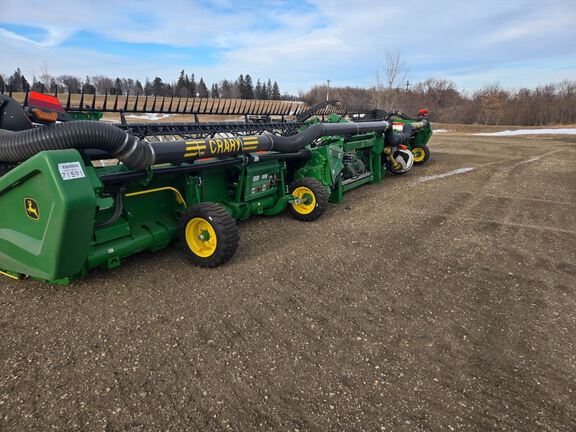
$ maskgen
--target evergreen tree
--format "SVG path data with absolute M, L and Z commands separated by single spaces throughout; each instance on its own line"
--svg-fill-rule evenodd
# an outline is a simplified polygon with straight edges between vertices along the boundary
M 5 83 L 4 78 L 0 73 L 0 91 L 3 91 L 5 87 Z
M 188 76 L 186 75 L 184 70 L 181 70 L 178 80 L 175 87 L 175 95 L 179 97 L 189 97 L 190 95 L 189 85 L 190 85 Z
M 113 90 L 116 95 L 123 95 L 122 82 L 118 76 L 115 81 L 114 88 Z M 111 93 L 112 95 L 112 90 Z
M 151 88 L 152 95 L 156 96 L 160 96 L 163 94 L 164 84 L 161 78 L 159 77 L 154 77 L 156 78 L 152 81 Z
M 31 89 L 33 91 L 42 92 L 42 83 L 37 80 L 35 76 L 33 76 L 32 84 Z
M 200 80 L 197 88 L 197 92 L 201 98 L 207 98 L 208 96 L 208 89 L 202 77 Z
M 266 87 L 266 99 L 270 100 L 271 98 L 272 100 L 272 84 L 270 79 L 268 79 Z
M 232 84 L 226 79 L 225 79 L 221 82 L 220 89 L 220 96 L 223 98 L 231 98 L 232 96 Z
M 276 81 L 275 80 L 272 87 L 271 98 L 273 100 L 280 100 L 281 96 L 281 94 L 279 88 L 279 87 Z
M 143 93 L 143 88 L 142 83 L 138 80 L 136 80 L 134 86 L 134 93 L 139 95 Z
M 167 97 L 175 96 L 174 95 L 174 88 L 171 84 L 167 83 L 164 83 L 162 87 L 162 90 L 161 95 Z
M 187 79 L 188 85 L 188 89 L 191 97 L 196 97 L 197 91 L 197 90 L 194 73 L 193 73 L 189 79 Z
M 211 87 L 211 93 L 210 91 L 211 98 L 218 98 L 220 97 L 218 85 L 217 83 L 213 83 Z
M 92 85 L 90 79 L 87 75 L 84 83 L 82 87 L 82 92 L 86 94 L 94 94 L 96 91 L 95 86 Z
M 245 99 L 254 99 L 254 91 L 253 84 L 251 76 L 248 73 L 245 78 L 244 85 L 245 85 L 243 97 Z
M 262 84 L 260 80 L 261 79 L 258 79 L 256 84 L 254 94 L 255 92 L 255 98 L 258 99 L 263 99 L 262 94 Z
M 236 83 L 237 97 L 242 98 L 243 98 L 246 90 L 245 89 L 245 83 L 244 76 L 241 74 L 236 81 Z
M 8 83 L 12 88 L 13 91 L 18 92 L 26 91 L 29 85 L 26 79 L 22 73 L 21 72 L 20 68 L 17 68 L 13 75 L 9 78 Z
M 150 82 L 148 78 L 146 78 L 144 87 L 144 91 L 145 95 L 152 95 L 153 91 L 152 89 L 152 85 Z

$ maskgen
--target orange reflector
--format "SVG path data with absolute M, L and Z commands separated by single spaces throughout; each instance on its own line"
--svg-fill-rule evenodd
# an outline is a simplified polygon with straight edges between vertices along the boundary
M 32 108 L 32 112 L 35 118 L 40 121 L 47 122 L 56 122 L 58 117 L 58 113 L 56 112 L 48 112 L 41 110 L 37 108 Z
M 405 145 L 402 145 L 402 144 L 398 147 L 403 150 L 407 150 L 409 148 Z

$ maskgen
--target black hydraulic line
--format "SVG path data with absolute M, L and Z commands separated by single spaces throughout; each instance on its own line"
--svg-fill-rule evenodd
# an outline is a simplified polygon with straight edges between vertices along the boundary
M 256 136 L 240 136 L 229 138 L 211 138 L 164 142 L 155 142 L 149 143 L 153 150 L 156 163 L 167 163 L 190 162 L 196 159 L 220 156 L 231 156 L 243 153 L 252 153 L 258 151 L 275 151 L 281 153 L 293 153 L 298 151 L 323 136 L 344 136 L 372 132 L 382 133 L 390 128 L 390 122 L 382 121 L 383 122 L 349 123 L 316 123 L 298 134 L 290 136 L 282 136 L 265 134 Z
M 387 146 L 392 146 L 396 147 L 407 142 L 410 138 L 412 134 L 412 128 L 410 124 L 404 124 L 402 132 L 396 134 L 391 127 L 385 133 L 385 141 Z
M 387 117 L 388 119 L 392 117 L 397 117 L 401 119 L 413 121 L 420 121 L 424 118 L 421 116 L 414 117 L 407 114 L 402 111 L 398 110 L 392 110 L 391 112 L 387 113 Z
M 129 169 L 142 170 L 153 164 L 155 159 L 150 145 L 112 125 L 104 123 L 87 121 L 74 121 L 0 135 L 0 162 L 21 162 L 42 151 L 49 150 L 78 149 L 78 150 L 91 149 L 101 150 L 123 162 Z
M 407 123 L 403 125 L 402 132 L 398 133 L 394 133 L 393 128 L 386 130 L 384 135 L 385 139 L 386 145 L 392 146 L 396 146 L 407 143 L 411 137 L 414 130 L 422 129 L 428 125 L 428 121 L 422 118 L 421 121 L 413 123 Z
M 410 138 L 411 128 L 400 134 L 393 134 L 388 121 L 357 123 L 317 123 L 292 136 L 283 136 L 266 134 L 241 136 L 222 138 L 210 138 L 183 140 L 164 142 L 146 142 L 110 124 L 86 121 L 76 121 L 0 135 L 0 161 L 8 163 L 23 161 L 42 151 L 67 149 L 88 150 L 100 150 L 121 161 L 131 170 L 142 170 L 154 164 L 192 162 L 197 159 L 226 156 L 227 157 L 260 151 L 272 151 L 282 153 L 295 153 L 323 136 L 345 136 L 371 132 L 386 133 L 386 139 L 392 144 L 405 141 Z
M 96 228 L 102 228 L 113 224 L 119 219 L 122 214 L 123 210 L 123 200 L 122 195 L 123 191 L 122 189 L 116 193 L 114 201 L 115 201 L 115 207 L 113 215 L 107 220 L 101 223 L 95 225 Z

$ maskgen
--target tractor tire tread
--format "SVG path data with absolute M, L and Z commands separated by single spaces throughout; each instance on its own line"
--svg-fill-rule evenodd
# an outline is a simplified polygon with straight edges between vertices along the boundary
M 298 220 L 308 222 L 316 220 L 324 213 L 328 206 L 329 200 L 329 193 L 327 188 L 319 181 L 311 177 L 303 177 L 293 181 L 289 187 L 289 192 L 291 193 L 297 188 L 302 186 L 311 190 L 314 194 L 316 201 L 316 208 L 311 213 L 303 214 L 297 212 L 292 205 L 289 205 L 290 213 Z
M 206 202 L 202 202 L 187 209 L 182 217 L 179 229 L 179 236 L 188 255 L 194 264 L 204 267 L 215 267 L 223 264 L 232 258 L 238 248 L 239 238 L 238 228 L 236 222 L 222 205 L 216 203 Z M 200 257 L 193 253 L 186 244 L 185 235 L 186 225 L 191 218 L 197 216 L 208 220 L 217 234 L 218 245 L 214 254 L 206 258 Z

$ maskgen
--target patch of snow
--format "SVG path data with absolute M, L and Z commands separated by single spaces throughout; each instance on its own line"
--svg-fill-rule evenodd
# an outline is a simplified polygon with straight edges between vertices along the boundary
M 435 134 L 440 133 L 446 133 L 451 132 L 454 130 L 444 129 L 433 129 L 433 133 Z
M 142 114 L 135 114 L 127 115 L 124 117 L 129 118 L 137 119 L 154 120 L 152 121 L 160 120 L 166 118 L 172 117 L 174 114 L 165 114 L 149 113 L 146 113 Z
M 414 185 L 421 182 L 425 182 L 442 178 L 467 172 L 474 170 L 474 168 L 472 167 L 464 167 L 462 168 L 461 168 L 444 173 L 435 175 L 425 176 L 417 179 L 412 185 Z
M 532 129 L 510 130 L 501 131 L 497 132 L 485 133 L 476 133 L 472 135 L 485 136 L 506 136 L 529 135 L 549 135 L 547 134 L 556 135 L 576 135 L 576 128 L 565 128 L 555 129 L 550 128 L 546 129 Z

